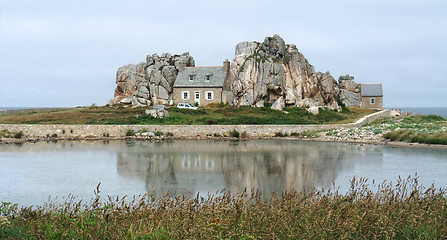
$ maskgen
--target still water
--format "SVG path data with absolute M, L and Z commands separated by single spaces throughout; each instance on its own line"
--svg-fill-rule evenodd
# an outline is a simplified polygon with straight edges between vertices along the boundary
M 14 202 L 23 205 L 40 205 L 47 201 L 50 194 L 52 200 L 60 201 L 70 193 L 87 202 L 94 197 L 94 189 L 101 182 L 101 196 L 133 196 L 148 192 L 158 194 L 164 193 L 169 190 L 172 194 L 182 194 L 193 196 L 199 194 L 215 193 L 221 189 L 236 193 L 246 189 L 257 189 L 268 199 L 272 191 L 279 192 L 289 189 L 304 191 L 314 188 L 329 188 L 335 182 L 342 192 L 346 192 L 354 175 L 380 181 L 386 180 L 395 182 L 399 176 L 405 177 L 417 174 L 421 183 L 427 187 L 434 183 L 436 187 L 447 188 L 447 150 L 400 148 L 378 145 L 271 140 L 255 140 L 253 141 L 178 141 L 169 142 L 117 141 L 103 142 L 99 141 L 73 142 L 65 141 L 15 145 L 0 145 L 0 201 Z

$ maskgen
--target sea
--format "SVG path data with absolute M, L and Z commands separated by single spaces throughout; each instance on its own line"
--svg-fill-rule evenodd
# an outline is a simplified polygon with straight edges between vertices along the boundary
M 401 109 L 403 113 L 411 112 L 412 114 L 427 115 L 436 115 L 441 116 L 445 118 L 447 118 L 447 107 L 391 107 Z M 389 108 L 384 108 L 387 109 L 391 109 Z

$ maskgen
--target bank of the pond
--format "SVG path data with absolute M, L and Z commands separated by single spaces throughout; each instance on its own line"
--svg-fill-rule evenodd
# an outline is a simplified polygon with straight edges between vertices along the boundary
M 373 121 L 379 118 L 390 117 L 395 113 L 391 110 L 384 110 L 364 117 L 354 123 L 346 124 L 297 125 L 48 125 L 26 124 L 0 124 L 0 131 L 5 131 L 15 133 L 20 133 L 19 138 L 23 141 L 45 140 L 52 139 L 100 139 L 104 138 L 111 139 L 121 139 L 134 136 L 137 138 L 151 138 L 163 136 L 172 138 L 183 139 L 201 139 L 211 137 L 241 137 L 249 139 L 254 139 L 276 137 L 283 135 L 286 136 L 298 136 L 309 135 L 306 133 L 336 129 L 352 129 L 357 128 Z M 18 140 L 8 140 L 3 137 L 2 142 L 12 142 Z

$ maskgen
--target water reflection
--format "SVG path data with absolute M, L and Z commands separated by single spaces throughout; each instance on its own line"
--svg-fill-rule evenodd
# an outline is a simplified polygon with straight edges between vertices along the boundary
M 160 195 L 169 191 L 175 195 L 182 194 L 192 197 L 198 193 L 215 193 L 223 188 L 232 193 L 238 193 L 246 189 L 255 189 L 261 192 L 265 198 L 269 198 L 272 192 L 282 192 L 286 190 L 308 191 L 316 187 L 329 187 L 341 170 L 348 171 L 353 169 L 356 162 L 364 160 L 374 165 L 381 164 L 383 160 L 383 148 L 372 145 L 365 146 L 354 144 L 324 144 L 312 142 L 284 141 L 248 141 L 244 142 L 216 141 L 201 142 L 193 141 L 177 141 L 168 143 L 131 142 L 124 148 L 117 152 L 117 168 L 120 175 L 126 177 L 136 177 L 145 181 L 146 190 Z

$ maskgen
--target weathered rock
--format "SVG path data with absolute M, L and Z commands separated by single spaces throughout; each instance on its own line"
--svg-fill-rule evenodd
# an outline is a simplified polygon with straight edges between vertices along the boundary
M 152 132 L 143 132 L 142 131 L 141 136 L 148 137 L 155 137 L 155 134 Z
M 128 96 L 130 97 L 123 98 L 122 101 L 121 99 L 119 103 L 125 104 L 129 104 L 132 103 L 132 96 Z
M 166 100 L 169 99 L 170 94 L 169 91 L 162 86 L 158 86 L 157 89 L 158 87 L 158 98 Z
M 361 98 L 360 93 L 353 92 L 345 89 L 341 89 L 340 92 L 340 99 L 342 103 L 349 107 L 353 106 L 360 107 L 362 102 Z
M 319 113 L 319 107 L 315 106 L 313 106 L 309 108 L 306 110 L 314 115 L 318 115 Z
M 346 75 L 342 76 L 340 76 L 338 82 L 339 80 L 339 85 L 340 89 L 345 89 L 354 92 L 359 92 L 360 90 L 360 85 L 355 82 L 354 80 L 354 76 Z
M 146 114 L 151 116 L 155 118 L 165 118 L 170 116 L 170 113 L 164 109 L 149 109 L 151 110 L 146 110 L 145 113 Z
M 134 96 L 136 100 L 129 102 L 129 99 L 125 100 L 126 104 L 132 103 L 133 105 L 148 104 L 153 104 L 161 102 L 166 102 L 171 96 L 172 98 L 173 85 L 178 73 L 178 62 L 183 61 L 187 67 L 196 66 L 193 57 L 186 53 L 179 55 L 172 55 L 169 53 L 163 53 L 161 57 L 158 54 L 146 55 L 146 61 L 136 64 L 130 64 L 119 68 L 117 72 L 116 79 L 117 86 L 115 90 L 114 103 L 122 103 L 121 100 L 130 96 Z M 145 87 L 141 87 L 142 82 Z M 145 101 L 140 99 L 147 99 Z
M 261 108 L 259 107 L 264 107 L 264 101 L 262 100 L 260 101 L 258 101 L 255 105 L 255 107 Z
M 272 104 L 271 109 L 278 110 L 282 111 L 284 108 L 285 106 L 284 99 L 282 96 L 279 98 Z
M 118 103 L 124 98 L 133 94 L 135 91 L 137 87 L 140 82 L 144 81 L 144 75 L 142 78 L 142 75 L 138 72 L 137 67 L 137 66 L 133 64 L 128 64 L 130 65 L 123 66 L 118 69 L 116 76 L 116 82 L 117 86 L 115 90 L 114 99 L 114 103 Z
M 278 35 L 265 38 L 264 43 L 254 42 L 244 42 L 240 43 L 236 46 L 235 55 L 231 64 L 229 74 L 224 85 L 224 90 L 228 92 L 229 103 L 234 106 L 257 106 L 257 103 L 261 101 L 273 103 L 275 108 L 282 109 L 285 105 L 290 106 L 323 106 L 333 108 L 340 108 L 334 96 L 339 94 L 338 84 L 328 72 L 324 73 L 317 73 L 307 60 L 297 49 L 295 45 L 291 44 L 286 45 L 283 39 Z

